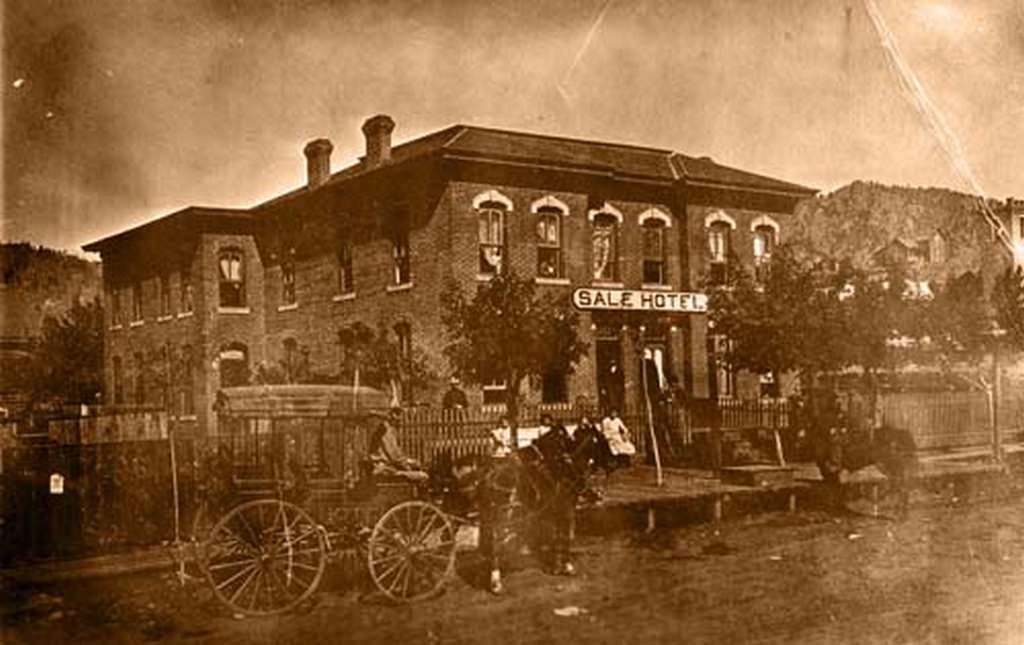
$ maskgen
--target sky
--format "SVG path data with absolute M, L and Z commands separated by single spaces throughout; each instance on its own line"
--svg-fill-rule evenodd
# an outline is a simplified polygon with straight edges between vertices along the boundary
M 859 179 L 900 185 L 948 187 L 1002 199 L 1024 194 L 1024 0 L 490 0 L 430 2 L 303 0 L 5 0 L 3 19 L 3 171 L 0 240 L 30 242 L 81 253 L 81 245 L 190 205 L 248 207 L 303 184 L 305 177 L 304 143 L 323 136 L 334 142 L 333 169 L 354 163 L 364 147 L 360 126 L 367 117 L 384 112 L 396 120 L 395 144 L 458 123 L 668 148 L 828 191 Z M 945 127 L 944 135 L 923 115 L 882 45 L 869 5 L 884 19 L 898 50 Z M 955 138 L 958 164 L 951 163 L 949 137 Z

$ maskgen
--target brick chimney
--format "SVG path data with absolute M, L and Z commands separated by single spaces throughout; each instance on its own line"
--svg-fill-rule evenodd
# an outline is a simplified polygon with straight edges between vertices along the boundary
M 391 134 L 395 127 L 395 123 L 388 115 L 377 115 L 370 118 L 363 124 L 362 128 L 366 141 L 366 151 L 364 162 L 368 168 L 374 168 L 389 162 L 391 157 Z
M 314 189 L 326 183 L 330 176 L 330 156 L 334 147 L 328 139 L 320 138 L 308 142 L 304 148 L 304 153 L 307 159 L 307 185 L 308 189 Z

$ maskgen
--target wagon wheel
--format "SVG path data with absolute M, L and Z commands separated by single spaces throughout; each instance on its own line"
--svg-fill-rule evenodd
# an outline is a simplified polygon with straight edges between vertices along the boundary
M 232 509 L 213 528 L 203 546 L 201 563 L 217 597 L 234 611 L 251 615 L 265 615 L 284 612 L 294 607 L 314 592 L 323 574 L 327 557 L 322 528 L 301 508 L 289 502 L 271 499 L 247 502 Z
M 392 507 L 378 520 L 371 534 L 367 547 L 367 556 L 370 575 L 379 590 L 394 601 L 409 602 L 425 598 L 437 592 L 453 572 L 456 554 L 455 531 L 449 518 L 434 505 L 419 501 L 407 501 Z

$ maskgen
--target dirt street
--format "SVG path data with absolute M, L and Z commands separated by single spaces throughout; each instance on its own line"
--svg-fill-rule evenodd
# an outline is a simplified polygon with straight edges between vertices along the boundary
M 581 574 L 574 578 L 549 577 L 524 558 L 507 578 L 508 594 L 493 598 L 470 583 L 473 556 L 463 558 L 463 573 L 441 597 L 410 606 L 390 606 L 330 583 L 302 612 L 274 619 L 235 619 L 225 613 L 199 584 L 183 589 L 165 575 L 140 576 L 43 589 L 50 601 L 41 608 L 7 615 L 0 640 L 5 644 L 74 642 L 305 643 L 315 642 L 442 643 L 727 643 L 752 642 L 847 643 L 1016 643 L 1024 641 L 1024 503 L 1002 500 L 969 504 L 944 502 L 916 508 L 904 522 L 860 516 L 837 518 L 818 512 L 768 515 L 656 533 L 583 540 L 576 544 Z

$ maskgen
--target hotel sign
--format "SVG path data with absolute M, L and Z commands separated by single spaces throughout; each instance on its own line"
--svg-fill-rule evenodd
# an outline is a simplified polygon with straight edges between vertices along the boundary
M 601 288 L 577 288 L 572 295 L 573 304 L 577 308 L 583 310 L 645 311 L 686 313 L 707 313 L 707 295 L 702 293 L 632 290 Z

